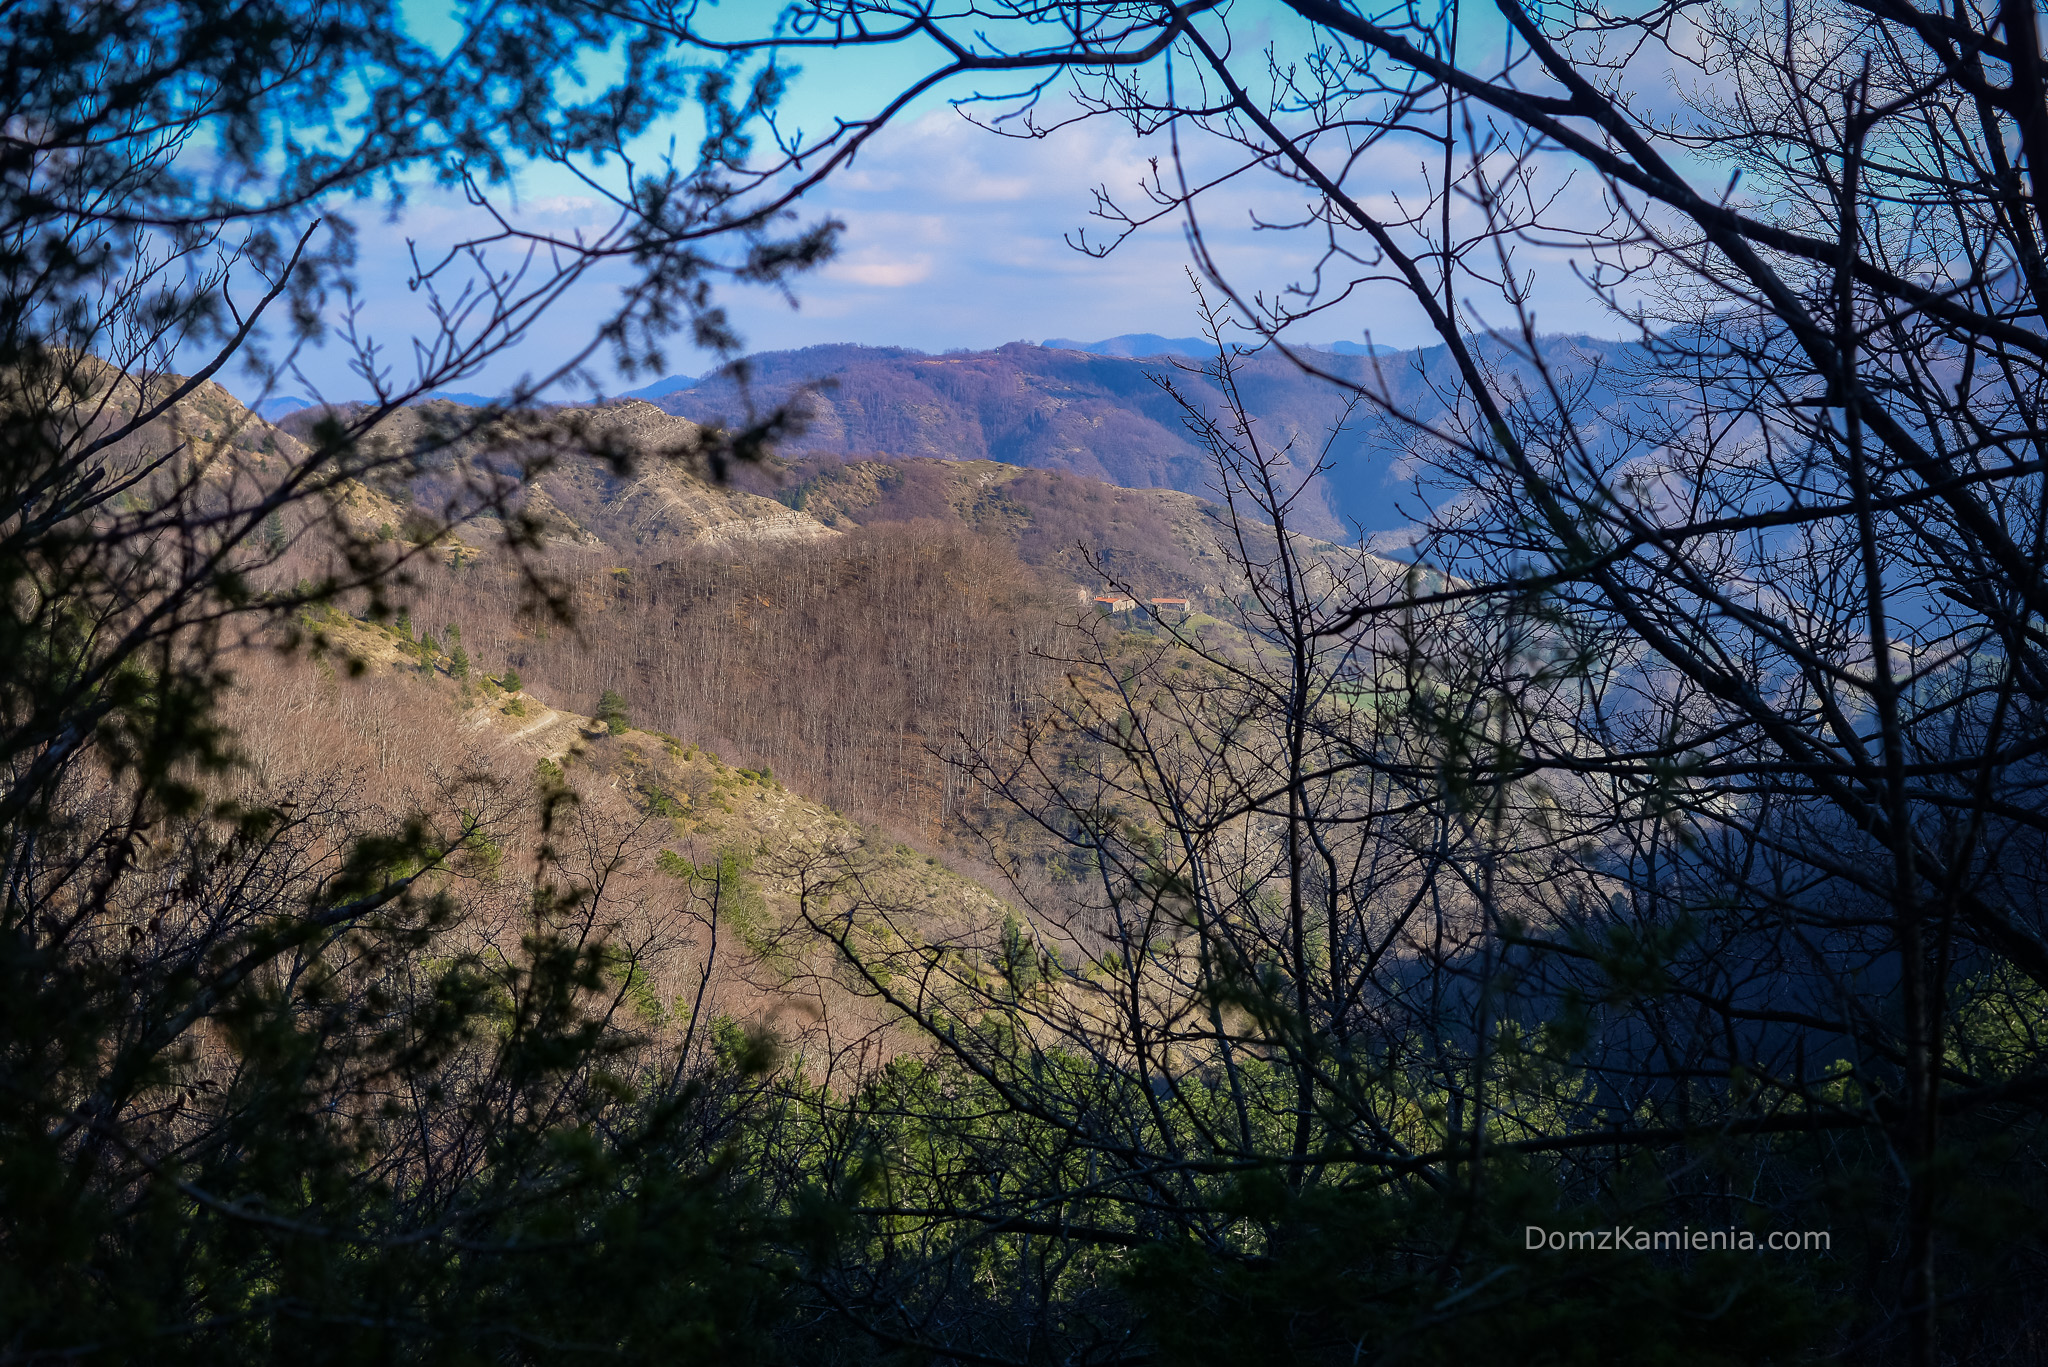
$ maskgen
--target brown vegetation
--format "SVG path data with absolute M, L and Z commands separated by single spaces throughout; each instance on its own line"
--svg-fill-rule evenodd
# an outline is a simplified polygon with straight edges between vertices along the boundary
M 978 745 L 999 737 L 1024 716 L 1055 675 L 1041 656 L 1069 604 L 996 541 L 930 522 L 863 529 L 822 542 L 740 546 L 655 563 L 599 564 L 564 551 L 555 558 L 577 619 L 573 628 L 550 627 L 522 612 L 517 581 L 486 563 L 426 573 L 411 593 L 413 620 L 442 635 L 452 622 L 477 672 L 511 669 L 558 706 L 592 712 L 607 687 L 625 693 L 634 724 L 700 742 L 747 768 L 769 767 L 801 791 L 847 811 L 933 833 L 972 796 L 946 761 L 967 741 Z
M 831 387 L 810 390 L 804 402 L 810 417 L 805 429 L 784 444 L 787 451 L 820 454 L 888 453 L 892 458 L 990 459 L 1020 466 L 1054 469 L 1130 488 L 1167 488 L 1213 498 L 1211 463 L 1182 425 L 1179 410 L 1149 377 L 1169 364 L 1058 351 L 1017 343 L 991 351 L 934 356 L 897 348 L 828 346 L 749 357 L 759 396 L 781 399 L 822 379 Z M 1275 401 L 1267 411 L 1275 438 L 1320 431 L 1330 417 L 1330 400 L 1280 363 L 1271 366 Z M 657 400 L 666 410 L 703 421 L 735 417 L 742 405 L 730 384 L 714 379 Z M 1312 533 L 1339 536 L 1344 525 L 1319 496 Z
M 1184 359 L 1116 357 L 1014 343 L 993 350 L 933 356 L 901 348 L 830 345 L 749 357 L 756 403 L 804 392 L 809 423 L 780 444 L 785 453 L 842 460 L 877 452 L 893 462 L 915 457 L 997 461 L 1108 482 L 1129 489 L 1167 488 L 1209 499 L 1217 498 L 1214 467 L 1176 402 L 1151 378 L 1163 374 L 1210 411 L 1220 408 L 1224 396 Z M 1402 470 L 1406 428 L 1359 413 L 1330 444 L 1331 467 L 1311 478 L 1308 470 L 1345 412 L 1344 394 L 1270 351 L 1240 361 L 1238 392 L 1264 443 L 1291 455 L 1276 471 L 1289 488 L 1307 479 L 1311 493 L 1296 507 L 1296 529 L 1324 538 L 1348 540 L 1356 527 L 1382 532 L 1416 520 L 1426 502 Z M 1449 355 L 1442 346 L 1378 357 L 1316 353 L 1316 365 L 1342 379 L 1385 391 L 1394 410 L 1428 423 L 1444 416 L 1456 386 Z M 1637 387 L 1614 382 L 1638 358 L 1633 346 L 1576 337 L 1546 339 L 1551 380 L 1564 376 L 1590 409 L 1605 414 L 1642 404 Z M 655 400 L 665 410 L 701 421 L 735 417 L 745 409 L 731 383 L 715 377 Z M 1541 393 L 1545 377 L 1507 346 L 1480 338 L 1477 353 L 1511 386 Z
M 847 461 L 815 456 L 790 466 L 777 493 L 785 502 L 830 526 L 857 526 L 929 520 L 962 526 L 1012 542 L 1020 559 L 1085 587 L 1099 584 L 1105 574 L 1158 591 L 1173 590 L 1219 597 L 1240 587 L 1218 538 L 1225 533 L 1219 509 L 1190 495 L 1163 489 L 1127 489 L 1057 470 L 1026 469 L 991 461 L 945 461 L 922 458 Z
M 309 871 L 339 860 L 351 833 L 398 829 L 411 820 L 478 830 L 441 880 L 467 911 L 459 939 L 477 953 L 510 949 L 524 932 L 535 876 L 549 877 L 580 898 L 588 934 L 614 947 L 640 1031 L 673 1041 L 719 1018 L 767 1028 L 786 1041 L 802 1040 L 820 1061 L 876 1047 L 886 1021 L 873 1009 L 834 984 L 829 953 L 799 934 L 791 877 L 823 856 L 839 871 L 858 870 L 867 893 L 917 910 L 921 935 L 1001 924 L 1005 904 L 948 867 L 793 792 L 767 771 L 736 766 L 674 736 L 635 728 L 614 737 L 586 716 L 562 713 L 479 681 L 464 687 L 434 671 L 416 672 L 406 653 L 388 648 L 389 630 L 360 624 L 337 628 L 336 640 L 358 658 L 378 659 L 360 678 L 289 656 L 245 656 L 229 701 L 243 762 L 229 788 L 243 806 L 285 802 L 295 811 Z

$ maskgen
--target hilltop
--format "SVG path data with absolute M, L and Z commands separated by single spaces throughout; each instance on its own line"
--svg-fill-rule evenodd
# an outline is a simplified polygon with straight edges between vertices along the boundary
M 713 376 L 654 399 L 665 411 L 703 422 L 737 420 L 751 401 L 757 408 L 804 393 L 810 422 L 782 447 L 792 457 L 983 460 L 1079 475 L 1130 489 L 1163 488 L 1214 499 L 1213 463 L 1185 425 L 1185 414 L 1163 380 L 1206 414 L 1220 413 L 1222 395 L 1190 357 L 1107 355 L 1018 342 L 988 351 L 932 355 L 904 348 L 831 345 L 753 355 L 745 362 L 750 388 L 744 395 L 729 375 Z M 1298 504 L 1299 530 L 1339 542 L 1406 525 L 1427 494 L 1415 490 L 1402 458 L 1411 432 L 1367 404 L 1347 415 L 1343 391 L 1269 351 L 1241 361 L 1237 382 L 1260 442 L 1270 451 L 1285 452 L 1298 479 L 1328 447 L 1331 468 Z M 1330 375 L 1381 392 L 1398 411 L 1425 423 L 1443 418 L 1454 376 L 1445 347 L 1376 356 L 1315 351 L 1312 358 Z M 1602 413 L 1631 400 L 1642 355 L 1636 346 L 1583 337 L 1556 337 L 1544 342 L 1551 379 L 1584 395 L 1591 408 Z M 1546 381 L 1504 343 L 1479 338 L 1475 351 L 1507 384 L 1538 393 Z
M 1158 593 L 1225 595 L 1237 593 L 1221 544 L 1222 511 L 1208 501 L 1168 488 L 1129 489 L 1083 475 L 983 460 L 953 461 L 919 456 L 846 460 L 813 454 L 739 469 L 722 485 L 693 472 L 687 458 L 701 427 L 645 401 L 628 399 L 597 406 L 568 406 L 548 411 L 540 428 L 528 423 L 456 439 L 404 490 L 350 490 L 348 500 L 358 525 L 403 534 L 411 509 L 460 505 L 467 487 L 509 470 L 514 457 L 549 431 L 573 431 L 580 443 L 623 446 L 639 459 L 629 474 L 565 445 L 552 466 L 521 493 L 521 507 L 557 550 L 658 560 L 699 550 L 816 542 L 865 526 L 928 521 L 959 527 L 1009 545 L 1025 563 L 1092 592 L 1109 578 Z M 375 439 L 402 447 L 439 443 L 474 414 L 462 404 L 436 400 L 400 410 L 381 425 Z M 276 429 L 245 411 L 221 417 L 250 443 L 266 428 L 294 449 L 319 414 L 290 414 Z M 457 533 L 468 550 L 485 555 L 498 527 L 484 518 Z
M 478 414 L 473 406 L 438 398 L 401 409 L 380 423 L 371 440 L 396 447 L 436 451 L 425 471 L 402 489 L 377 491 L 385 500 L 366 499 L 364 518 L 376 513 L 401 533 L 407 507 L 461 508 L 470 490 L 510 476 L 519 459 L 542 449 L 555 456 L 551 467 L 519 493 L 520 508 L 539 523 L 549 544 L 591 550 L 634 548 L 670 553 L 686 547 L 820 539 L 835 534 L 815 520 L 756 492 L 707 479 L 694 468 L 700 427 L 637 399 L 599 405 L 559 407 L 472 429 Z M 328 412 L 350 415 L 345 409 L 298 411 L 282 419 L 277 428 L 288 440 L 303 435 Z M 497 524 L 484 518 L 459 534 L 478 551 L 486 551 Z M 636 458 L 630 473 L 585 450 L 617 450 Z M 244 409 L 240 421 L 250 431 L 269 425 Z
M 537 421 L 456 439 L 404 490 L 351 489 L 347 498 L 358 526 L 403 535 L 411 509 L 460 505 L 467 487 L 510 469 L 514 457 L 549 431 L 573 431 L 580 443 L 623 446 L 639 458 L 630 474 L 565 445 L 551 467 L 522 492 L 521 506 L 553 549 L 601 558 L 657 561 L 700 551 L 819 542 L 862 527 L 933 521 L 1008 545 L 1024 564 L 1091 594 L 1114 581 L 1147 595 L 1235 596 L 1244 586 L 1227 561 L 1224 511 L 1205 499 L 1171 488 L 1126 488 L 1089 476 L 986 460 L 945 460 L 920 456 L 845 459 L 824 453 L 771 458 L 763 466 L 738 468 L 726 484 L 692 473 L 687 455 L 700 436 L 700 424 L 638 399 L 593 406 L 562 406 Z M 475 412 L 449 400 L 433 400 L 401 410 L 381 425 L 375 439 L 404 447 L 440 442 Z M 468 554 L 487 554 L 498 527 L 485 517 L 457 533 Z M 303 411 L 281 420 L 276 439 L 295 444 L 320 415 Z M 250 432 L 270 426 L 244 411 L 238 420 Z
M 843 528 L 925 520 L 962 527 L 1012 544 L 1023 562 L 1091 590 L 1108 578 L 1155 592 L 1217 596 L 1239 591 L 1219 540 L 1221 509 L 1192 495 L 1164 489 L 1131 490 L 1060 471 L 1030 469 L 993 461 L 950 461 L 913 457 L 886 461 L 815 458 L 790 464 L 779 498 L 831 528 Z

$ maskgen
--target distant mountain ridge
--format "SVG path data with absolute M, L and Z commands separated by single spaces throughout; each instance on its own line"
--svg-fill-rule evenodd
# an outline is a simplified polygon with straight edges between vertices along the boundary
M 1206 358 L 1216 355 L 1216 343 L 1201 337 L 1170 338 L 1150 333 L 1132 333 L 1092 342 L 1085 342 L 1064 338 L 1050 338 L 1039 344 L 1048 349 L 1078 351 L 1092 354 L 1130 358 L 1170 355 Z M 1309 349 L 1341 355 L 1397 355 L 1400 349 L 1380 344 L 1365 344 L 1348 341 L 1302 344 Z
M 1197 364 L 1213 352 L 1201 339 L 1126 334 L 1097 342 L 1012 343 L 989 351 L 930 354 L 909 348 L 833 344 L 749 356 L 746 393 L 726 374 L 666 377 L 612 401 L 643 402 L 696 423 L 735 423 L 798 394 L 809 421 L 779 446 L 788 458 L 990 460 L 1022 468 L 1064 471 L 1127 489 L 1167 489 L 1216 500 L 1212 458 L 1191 432 L 1176 394 L 1210 416 L 1222 412 L 1222 395 Z M 1296 482 L 1321 457 L 1330 463 L 1290 511 L 1296 529 L 1330 540 L 1349 541 L 1361 533 L 1397 538 L 1421 513 L 1428 493 L 1414 488 L 1405 457 L 1409 432 L 1368 405 L 1352 413 L 1346 431 L 1330 436 L 1346 410 L 1346 391 L 1269 351 L 1239 360 L 1237 387 L 1255 420 L 1254 433 L 1265 450 L 1286 453 Z M 1443 417 L 1455 375 L 1444 346 L 1402 352 L 1346 342 L 1310 349 L 1324 374 L 1385 393 L 1399 411 L 1425 424 Z M 1549 377 L 1582 394 L 1587 420 L 1595 424 L 1636 388 L 1625 380 L 1643 359 L 1637 345 L 1581 336 L 1544 338 Z M 1544 382 L 1506 343 L 1480 337 L 1473 350 L 1507 382 L 1537 392 Z M 282 397 L 263 402 L 264 416 L 283 421 L 306 401 Z M 479 407 L 490 401 L 480 394 L 438 393 L 430 397 Z
M 296 395 L 265 397 L 252 405 L 250 410 L 267 421 L 278 422 L 292 414 L 319 406 L 328 406 L 327 401 L 317 401 Z M 484 407 L 498 401 L 491 397 L 472 392 L 441 390 L 437 389 L 423 394 L 414 402 L 421 403 L 437 400 L 446 400 L 470 407 Z M 354 403 L 360 400 L 350 400 L 343 403 Z
M 614 397 L 653 400 L 692 386 L 699 382 L 698 378 L 681 374 L 674 374 L 639 388 L 624 392 Z
M 1131 358 L 1164 355 L 1178 355 L 1201 358 L 1214 355 L 1216 349 L 1213 342 L 1201 337 L 1167 338 L 1156 333 L 1125 334 L 1095 342 L 1085 342 L 1064 338 L 1049 338 L 1039 344 L 1048 349 L 1077 351 L 1092 354 Z
M 1176 393 L 1207 414 L 1220 413 L 1223 396 L 1193 361 L 1164 352 L 1147 359 L 1014 343 L 993 350 L 932 355 L 906 348 L 837 344 L 750 356 L 750 389 L 744 397 L 731 379 L 717 375 L 652 400 L 665 411 L 706 423 L 739 421 L 747 412 L 801 393 L 810 421 L 780 447 L 790 457 L 991 460 L 1014 466 L 1071 472 L 1130 489 L 1165 488 L 1215 500 L 1212 459 L 1189 430 Z M 1291 514 L 1298 531 L 1348 541 L 1359 532 L 1393 532 L 1411 522 L 1421 502 L 1403 464 L 1405 432 L 1369 410 L 1352 413 L 1348 428 L 1332 440 L 1330 430 L 1345 414 L 1346 392 L 1273 353 L 1242 359 L 1236 381 L 1265 449 L 1288 453 L 1294 471 L 1304 473 L 1327 448 L 1331 470 L 1316 479 Z M 1370 355 L 1323 352 L 1318 367 L 1332 376 L 1385 391 L 1398 409 L 1424 422 L 1442 417 L 1453 371 L 1444 346 L 1402 353 Z M 1583 391 L 1590 417 L 1620 401 L 1616 383 L 1640 358 L 1636 345 L 1585 337 L 1546 338 L 1544 356 L 1554 376 Z M 1479 338 L 1473 345 L 1482 363 L 1535 392 L 1542 385 L 1532 369 L 1503 342 Z
M 251 411 L 267 421 L 275 422 L 293 413 L 312 407 L 314 402 L 301 396 L 268 396 L 251 406 Z

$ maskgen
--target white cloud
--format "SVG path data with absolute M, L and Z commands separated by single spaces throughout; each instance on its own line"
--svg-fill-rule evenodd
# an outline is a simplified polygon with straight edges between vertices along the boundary
M 932 275 L 933 263 L 928 256 L 904 260 L 891 260 L 871 257 L 867 259 L 848 259 L 835 262 L 826 271 L 826 278 L 849 281 L 856 284 L 885 289 L 899 289 L 923 282 Z
M 1136 231 L 1106 258 L 1090 257 L 1069 245 L 1085 231 L 1090 242 L 1108 242 L 1117 228 L 1094 216 L 1100 186 L 1134 212 L 1156 211 L 1141 189 L 1167 151 L 1162 139 L 1140 140 L 1111 118 L 1082 122 L 1038 140 L 1000 136 L 943 107 L 886 130 L 799 210 L 806 222 L 831 214 L 847 224 L 839 256 L 816 274 L 794 281 L 795 311 L 776 290 L 728 290 L 723 299 L 751 347 L 771 350 L 839 341 L 907 345 L 935 351 L 1057 336 L 1093 338 L 1135 331 L 1187 336 L 1199 327 L 1189 286 L 1184 220 L 1173 214 Z M 1289 231 L 1259 230 L 1254 222 L 1299 223 L 1310 215 L 1304 189 L 1256 169 L 1204 197 L 1200 218 L 1205 241 L 1228 278 L 1245 294 L 1275 295 L 1314 279 L 1328 241 L 1320 225 Z M 398 345 L 423 312 L 403 288 L 405 237 L 446 244 L 481 228 L 481 215 L 454 195 L 419 195 L 398 225 L 363 223 L 364 276 L 381 330 Z M 1420 311 L 1397 283 L 1367 283 L 1299 329 L 1305 342 L 1364 338 L 1408 347 L 1432 340 Z M 519 350 L 473 382 L 480 389 L 546 368 L 585 339 L 615 304 L 619 271 L 591 276 Z M 1385 142 L 1364 152 L 1345 172 L 1370 210 L 1390 215 L 1425 201 L 1425 161 L 1417 145 Z M 1555 330 L 1616 331 L 1572 275 L 1570 251 L 1524 243 L 1520 264 L 1536 270 L 1540 322 Z M 602 233 L 615 212 L 593 196 L 536 195 L 521 205 L 523 222 L 563 235 Z M 1220 145 L 1198 135 L 1184 140 L 1195 179 L 1224 170 Z M 678 344 L 671 368 L 695 373 L 709 362 Z M 1473 298 L 1491 320 L 1508 321 L 1496 298 Z M 1453 222 L 1470 230 L 1476 211 L 1461 203 Z M 1339 232 L 1346 249 L 1363 252 L 1357 233 Z M 1569 212 L 1594 212 L 1577 188 Z M 1346 281 L 1369 272 L 1339 261 Z M 360 388 L 337 374 L 335 389 Z

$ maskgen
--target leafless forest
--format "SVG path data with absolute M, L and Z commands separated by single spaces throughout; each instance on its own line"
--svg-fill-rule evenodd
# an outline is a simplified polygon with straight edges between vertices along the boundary
M 559 1 L 422 14 L 375 0 L 21 0 L 0 19 L 0 1316 L 0 1365 L 720 1362 L 840 1367 L 1874 1363 L 1902 1367 L 2035 1367 L 2048 1357 L 2048 70 L 2037 5 L 1886 0 L 1369 6 L 1360 0 L 792 0 L 773 6 Z M 1176 237 L 1215 358 L 1189 373 L 1027 348 L 928 357 L 840 348 L 844 405 L 807 405 L 819 351 L 748 359 L 723 291 L 800 292 L 848 231 L 812 194 L 930 97 L 1025 143 L 1091 125 L 1134 159 L 1086 198 L 1091 257 Z M 693 423 L 645 403 L 552 403 L 671 368 L 683 348 L 717 368 Z M 298 385 L 323 345 L 351 390 L 267 428 L 215 381 Z M 1428 347 L 1370 358 L 1295 344 L 1399 316 Z M 812 62 L 869 64 L 882 86 L 833 84 L 799 117 L 784 97 Z M 467 226 L 425 247 L 407 216 L 426 186 Z M 1335 516 L 1369 506 L 1407 564 L 1377 559 Z M 471 405 L 435 396 L 498 366 L 523 377 Z M 1610 340 L 1555 335 L 1559 287 Z M 1213 497 L 1081 484 L 1083 469 Z M 1011 454 L 1067 473 L 931 460 Z M 991 870 L 948 845 L 993 832 Z M 1198 610 L 1138 614 L 1161 587 Z
M 711 551 L 652 565 L 609 565 L 587 552 L 560 552 L 550 565 L 571 589 L 576 618 L 568 627 L 520 612 L 519 584 L 486 564 L 422 570 L 411 610 L 423 631 L 455 623 L 477 670 L 513 668 L 556 707 L 593 714 L 606 688 L 625 694 L 635 724 L 717 749 L 731 764 L 772 768 L 787 784 L 850 813 L 908 826 L 936 839 L 942 824 L 978 796 L 959 768 L 963 745 L 986 745 L 1030 714 L 1058 674 L 1047 658 L 1061 624 L 1078 616 L 1074 593 L 1029 569 L 1003 544 L 935 521 L 877 525 L 826 541 Z

